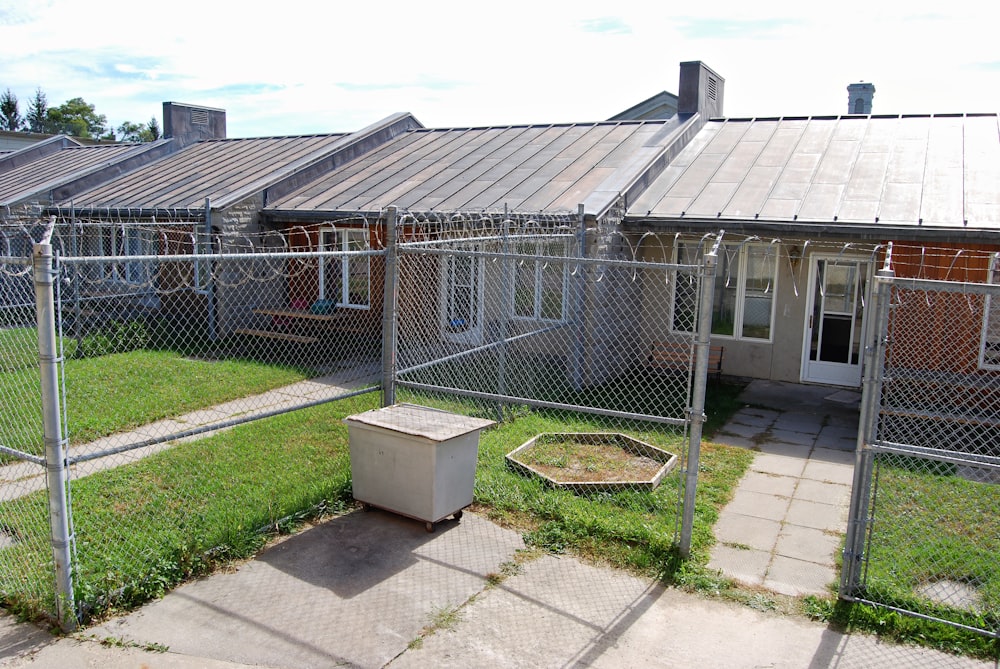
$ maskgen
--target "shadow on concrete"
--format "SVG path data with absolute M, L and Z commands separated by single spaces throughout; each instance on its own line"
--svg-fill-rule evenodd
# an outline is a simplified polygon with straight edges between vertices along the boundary
M 416 554 L 420 548 L 433 539 L 441 537 L 458 526 L 459 521 L 448 519 L 437 524 L 433 533 L 426 530 L 424 523 L 373 508 L 369 511 L 359 511 L 335 518 L 266 550 L 255 560 L 310 583 L 332 591 L 342 598 L 350 599 L 393 577 L 416 564 L 419 559 Z

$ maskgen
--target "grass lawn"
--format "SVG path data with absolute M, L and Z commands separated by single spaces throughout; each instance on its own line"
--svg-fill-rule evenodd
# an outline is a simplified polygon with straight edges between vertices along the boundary
M 174 351 L 136 350 L 91 358 L 70 358 L 65 361 L 67 427 L 73 444 L 83 443 L 158 420 L 285 385 L 307 378 L 307 374 L 300 370 L 243 360 L 207 360 L 188 357 Z M 5 400 L 5 415 L 0 421 L 0 443 L 36 455 L 43 455 L 41 404 L 37 359 L 33 367 L 0 372 L 0 396 Z
M 910 462 L 897 462 L 890 458 L 879 467 L 878 491 L 867 570 L 864 580 L 865 596 L 876 601 L 984 629 L 1000 629 L 1000 504 L 1000 485 L 968 481 L 952 473 L 937 473 L 913 467 Z M 951 599 L 933 595 L 942 583 L 951 593 Z
M 348 509 L 352 503 L 345 417 L 375 407 L 379 398 L 374 393 L 244 425 L 196 442 L 181 444 L 140 461 L 74 481 L 72 493 L 78 562 L 75 577 L 76 597 L 87 617 L 127 608 L 163 594 L 169 587 L 233 559 L 249 556 L 261 548 L 271 533 L 290 529 L 298 519 Z M 523 530 L 531 544 L 553 551 L 568 550 L 632 570 L 667 577 L 679 566 L 674 545 L 679 500 L 678 473 L 671 474 L 655 492 L 632 491 L 587 497 L 548 488 L 507 468 L 503 456 L 538 431 L 607 430 L 607 421 L 561 412 L 525 412 L 482 434 L 476 489 L 476 509 L 494 520 Z M 27 613 L 51 607 L 51 602 L 20 597 L 25 582 L 39 583 L 39 593 L 51 579 L 46 517 L 38 514 L 12 528 L 24 540 L 3 551 L 0 585 L 9 608 Z M 704 554 L 712 543 L 711 527 L 718 507 L 741 476 L 752 455 L 744 450 L 707 446 L 704 453 L 694 536 L 695 549 Z M 677 449 L 680 437 L 668 431 L 646 429 L 634 436 L 668 449 Z M 15 503 L 45 506 L 44 493 Z M 13 503 L 0 506 L 0 517 L 15 517 Z

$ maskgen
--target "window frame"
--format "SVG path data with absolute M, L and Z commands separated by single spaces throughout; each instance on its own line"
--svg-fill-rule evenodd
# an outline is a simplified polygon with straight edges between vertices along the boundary
M 568 321 L 569 298 L 569 265 L 567 261 L 572 242 L 568 237 L 559 239 L 531 240 L 520 241 L 518 245 L 520 254 L 534 256 L 534 261 L 523 260 L 518 262 L 514 269 L 508 296 L 508 307 L 512 320 L 545 323 L 564 323 Z M 555 318 L 546 316 L 545 300 L 548 286 L 546 279 L 550 277 L 554 262 L 558 262 L 561 266 L 559 281 L 559 316 Z M 521 287 L 520 273 L 530 262 L 532 297 L 530 314 L 519 313 L 518 292 Z M 560 245 L 561 255 L 550 254 L 554 245 Z
M 339 257 L 321 256 L 318 266 L 318 300 L 335 300 L 337 308 L 367 310 L 371 308 L 371 257 L 344 255 Z M 347 254 L 353 251 L 366 251 L 370 249 L 370 237 L 367 228 L 324 226 L 319 229 L 318 248 L 320 252 L 334 251 Z M 327 272 L 340 271 L 340 286 L 339 295 L 333 296 L 327 294 L 326 284 Z M 351 280 L 360 276 L 364 278 L 364 289 L 363 294 L 351 290 Z M 339 268 L 328 267 L 331 260 L 339 261 Z M 352 241 L 356 242 L 361 241 L 360 248 L 352 248 Z M 363 263 L 361 272 L 355 274 L 359 263 Z M 352 301 L 357 294 L 362 297 L 362 301 Z M 328 234 L 333 236 L 333 245 L 328 242 Z
M 712 337 L 730 340 L 757 343 L 774 343 L 776 301 L 773 296 L 777 293 L 778 275 L 778 250 L 772 250 L 775 244 L 763 242 L 741 242 L 733 254 L 724 242 L 719 245 L 719 262 L 715 279 L 716 297 L 713 301 Z M 758 295 L 770 295 L 770 304 L 766 338 L 745 334 L 748 299 Z M 701 244 L 680 240 L 673 246 L 673 263 L 700 263 L 709 244 L 714 242 L 707 240 Z M 766 273 L 761 278 L 767 286 L 762 291 L 748 288 L 747 274 L 751 264 L 751 256 L 754 251 L 763 251 L 761 259 L 770 269 L 769 277 Z M 719 316 L 722 306 L 720 299 L 731 287 L 726 284 L 736 280 L 735 292 L 732 299 L 733 313 L 731 332 L 718 332 Z M 696 315 L 688 314 L 690 329 L 678 328 L 677 299 L 678 282 L 674 282 L 671 298 L 670 328 L 673 333 L 692 333 L 696 325 Z M 687 301 L 697 304 L 698 295 L 685 297 Z M 693 260 L 689 259 L 692 249 L 697 249 Z M 680 257 L 683 249 L 685 257 Z

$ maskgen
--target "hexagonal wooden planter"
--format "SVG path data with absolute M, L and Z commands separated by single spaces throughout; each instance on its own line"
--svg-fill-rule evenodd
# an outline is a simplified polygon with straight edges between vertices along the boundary
M 629 489 L 652 490 L 657 487 L 665 475 L 673 469 L 678 456 L 624 434 L 616 433 L 543 433 L 537 435 L 506 455 L 508 466 L 527 475 L 539 477 L 550 485 L 579 492 L 610 492 Z

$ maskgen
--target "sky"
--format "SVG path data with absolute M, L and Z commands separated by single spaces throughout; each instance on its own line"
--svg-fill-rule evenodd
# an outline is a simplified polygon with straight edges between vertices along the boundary
M 677 92 L 680 61 L 701 60 L 725 80 L 724 115 L 733 117 L 847 114 L 847 84 L 864 81 L 875 84 L 874 114 L 1000 112 L 1000 51 L 994 34 L 1000 6 L 978 0 L 883 2 L 743 1 L 667 2 L 620 0 L 557 2 L 511 0 L 495 3 L 374 0 L 342 2 L 289 0 L 275 3 L 177 0 L 157 3 L 111 0 L 0 0 L 0 90 L 8 88 L 20 99 L 22 116 L 37 87 L 45 92 L 50 107 L 81 96 L 113 125 L 162 119 L 162 101 L 173 101 L 226 109 L 229 137 L 311 134 L 356 131 L 397 112 L 409 112 L 428 128 L 602 121 L 662 91 Z

